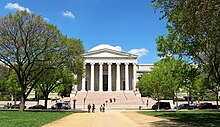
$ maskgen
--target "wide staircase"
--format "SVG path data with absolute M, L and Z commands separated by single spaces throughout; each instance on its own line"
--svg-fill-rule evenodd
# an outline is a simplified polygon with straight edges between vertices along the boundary
M 132 91 L 119 91 L 105 92 L 101 92 L 97 91 L 93 92 L 89 91 L 90 92 L 83 92 L 79 91 L 75 94 L 77 95 L 71 99 L 76 99 L 76 104 L 78 108 L 86 108 L 86 107 L 89 103 L 91 104 L 95 103 L 94 104 L 98 107 L 103 104 L 104 104 L 109 108 L 117 108 L 124 109 L 129 108 L 138 109 L 139 106 L 143 106 L 145 105 L 144 101 L 142 101 L 141 97 L 136 96 L 134 92 Z

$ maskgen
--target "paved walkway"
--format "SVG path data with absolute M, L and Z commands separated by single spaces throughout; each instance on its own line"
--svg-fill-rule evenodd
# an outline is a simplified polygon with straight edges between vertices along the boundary
M 165 119 L 157 118 L 158 117 L 147 116 L 137 113 L 134 111 L 105 111 L 107 112 L 85 113 L 77 113 L 70 115 L 58 120 L 43 126 L 44 127 L 74 127 L 72 126 L 81 127 L 165 127 L 163 126 L 172 127 L 178 127 L 180 126 L 185 127 L 187 126 L 176 124 L 178 123 L 171 122 Z

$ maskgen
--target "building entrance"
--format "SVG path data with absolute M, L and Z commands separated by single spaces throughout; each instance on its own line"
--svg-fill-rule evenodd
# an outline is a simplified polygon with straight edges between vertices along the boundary
M 125 81 L 123 81 L 122 90 L 125 90 Z
M 108 75 L 103 75 L 103 91 L 108 91 Z

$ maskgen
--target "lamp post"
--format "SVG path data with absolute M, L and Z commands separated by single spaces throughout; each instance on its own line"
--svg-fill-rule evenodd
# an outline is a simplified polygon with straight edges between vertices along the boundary
M 76 99 L 74 99 L 73 102 L 73 108 L 75 111 L 76 107 Z

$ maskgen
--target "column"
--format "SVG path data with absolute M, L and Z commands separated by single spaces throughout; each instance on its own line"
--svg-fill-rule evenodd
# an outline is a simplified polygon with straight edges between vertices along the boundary
M 116 77 L 117 75 L 116 80 L 116 91 L 120 91 L 120 64 L 122 63 L 116 63 L 117 67 L 117 72 Z
M 136 74 L 136 70 L 137 66 L 136 68 L 136 63 L 133 63 L 133 90 L 137 89 L 136 88 L 137 77 Z
M 103 91 L 103 63 L 99 63 L 99 91 Z
M 90 78 L 91 83 L 90 86 L 91 84 L 90 89 L 91 87 L 90 91 L 94 91 L 94 67 L 95 63 L 90 63 L 91 67 L 91 80 Z
M 125 63 L 125 90 L 128 91 L 129 89 L 129 76 L 128 67 L 129 63 Z
M 112 91 L 112 81 L 111 68 L 112 63 L 108 63 L 108 91 Z
M 86 63 L 84 63 L 83 68 L 84 74 L 83 72 L 82 79 L 82 91 L 85 91 L 85 87 L 86 77 Z

